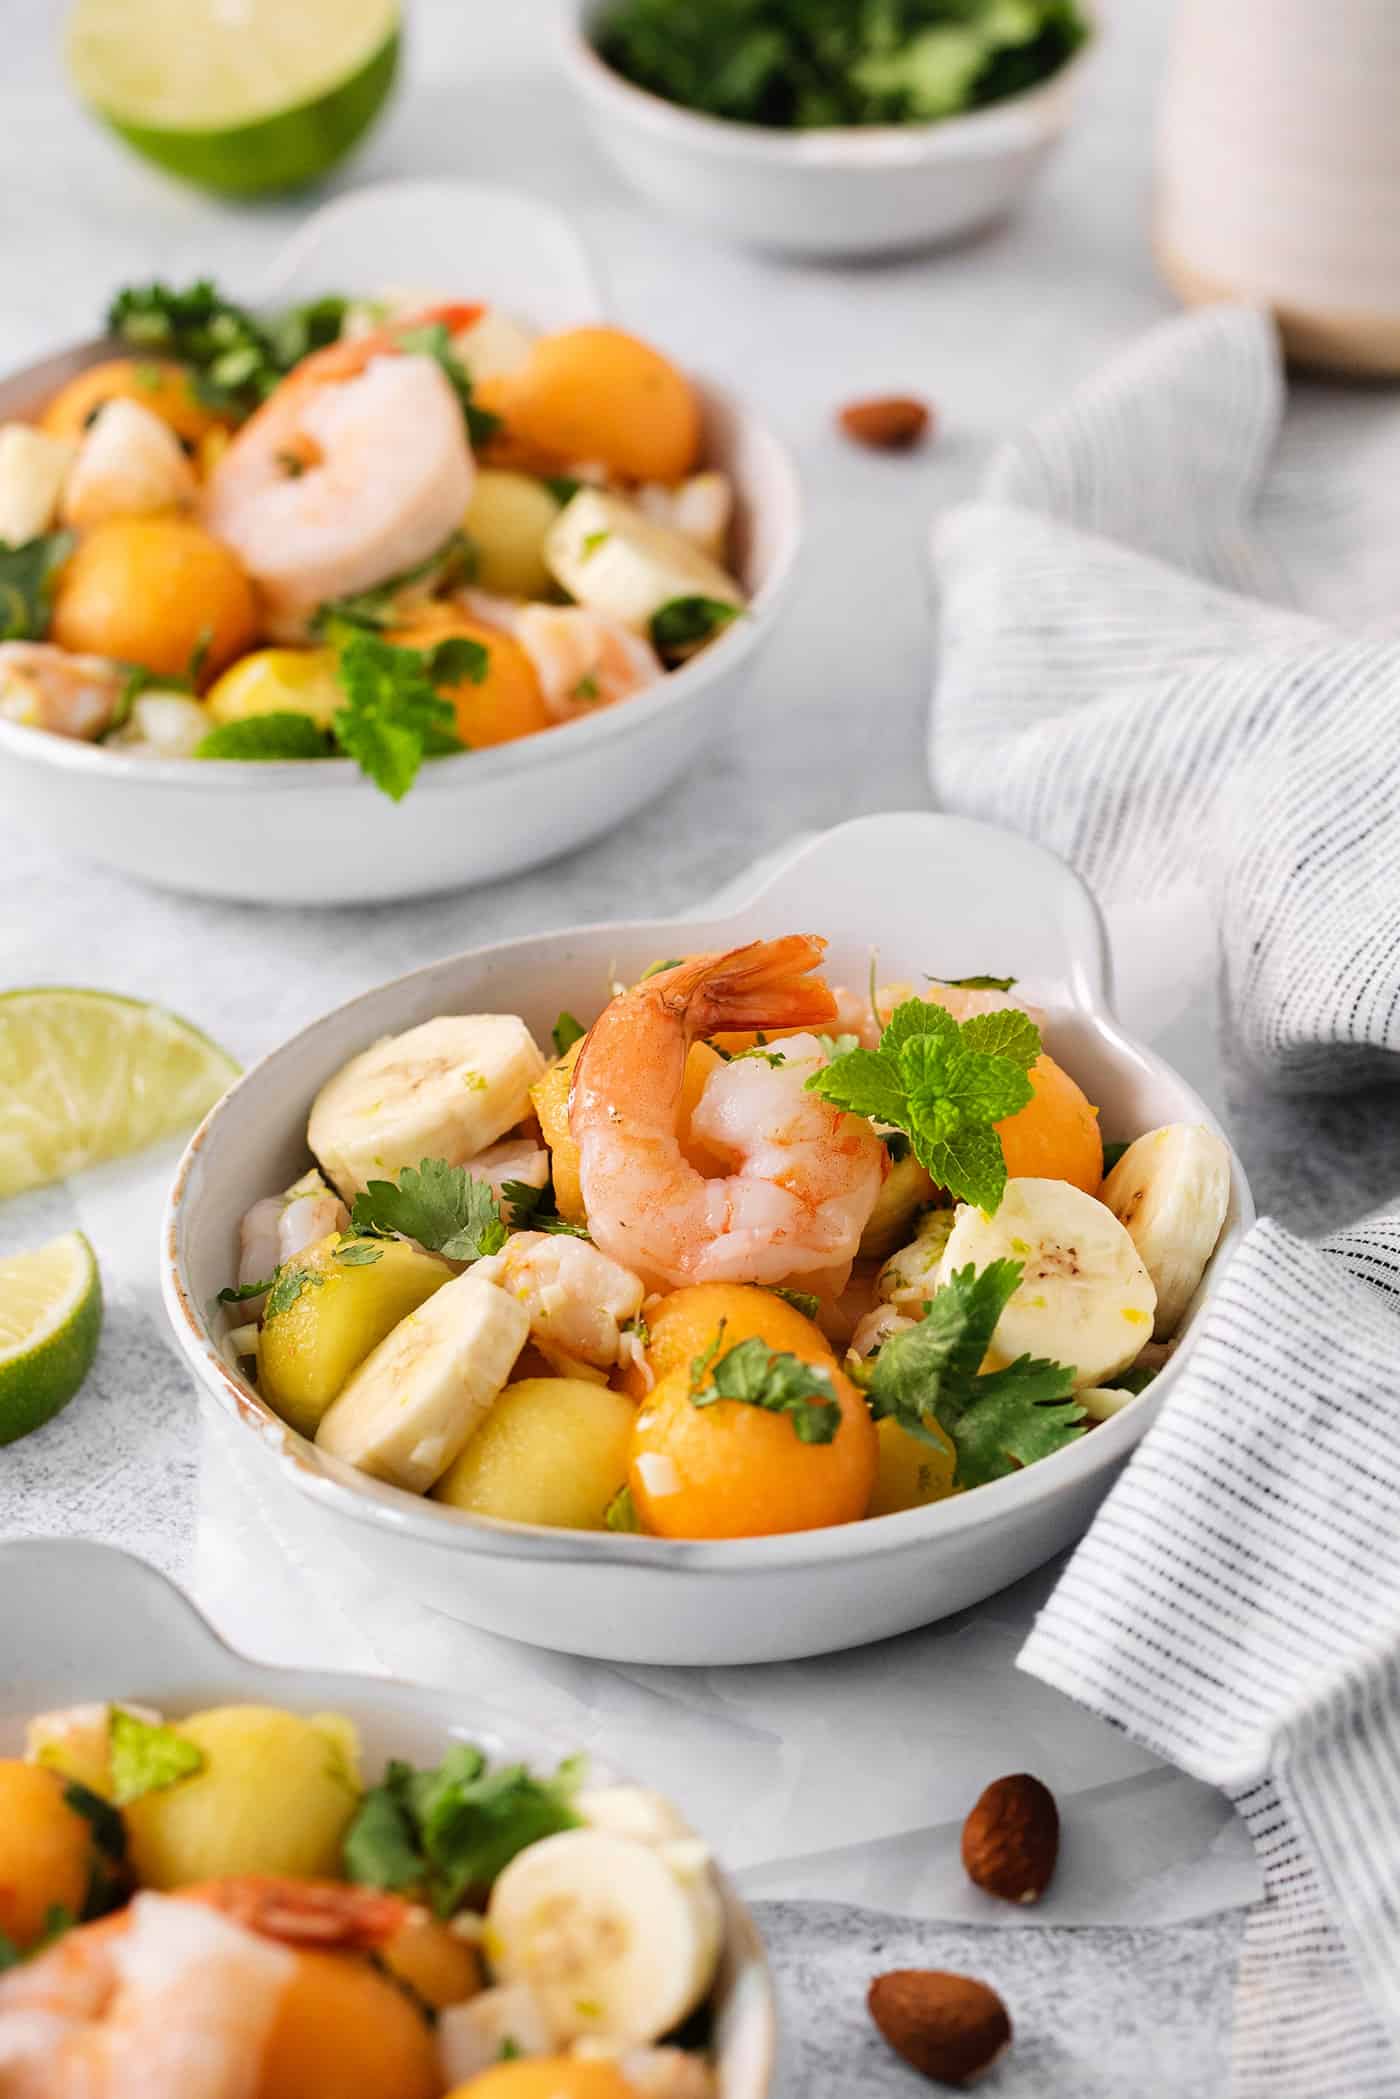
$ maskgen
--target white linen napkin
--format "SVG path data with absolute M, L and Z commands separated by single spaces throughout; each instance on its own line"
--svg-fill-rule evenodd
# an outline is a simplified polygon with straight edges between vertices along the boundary
M 1400 543 L 1400 411 L 1363 398 L 1329 458 L 1306 410 L 1288 417 L 1272 324 L 1247 309 L 1219 309 L 1167 325 L 998 458 L 981 499 L 947 516 L 934 535 L 943 649 L 930 738 L 934 785 L 945 803 L 1028 830 L 1073 860 L 1102 898 L 1119 934 L 1178 910 L 1218 925 L 1227 1054 L 1254 1086 L 1315 1094 L 1400 1078 L 1400 649 L 1394 554 Z M 1237 1989 L 1231 2091 L 1244 2099 L 1395 2099 L 1400 2089 L 1400 1455 L 1394 1386 L 1400 1366 L 1400 1200 L 1381 1214 L 1312 1246 L 1265 1219 L 1232 1263 L 1182 1378 L 1041 1614 L 1019 1662 L 1235 1800 L 1254 1838 L 1267 1889 L 1246 1930 Z M 1395 1124 L 1394 1096 L 1377 1092 L 1377 1115 Z

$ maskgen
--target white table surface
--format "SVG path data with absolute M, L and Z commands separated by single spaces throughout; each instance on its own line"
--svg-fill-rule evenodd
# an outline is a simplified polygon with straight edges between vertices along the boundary
M 1165 9 L 1161 0 L 1118 0 L 1070 142 L 1016 224 L 942 256 L 850 271 L 794 266 L 729 251 L 649 214 L 594 154 L 549 56 L 549 0 L 493 6 L 413 0 L 406 88 L 346 180 L 453 172 L 510 181 L 567 206 L 595 247 L 618 319 L 746 392 L 796 449 L 805 478 L 809 535 L 799 587 L 745 718 L 697 773 L 621 835 L 507 886 L 391 910 L 317 914 L 193 904 L 57 861 L 39 840 L 0 838 L 0 982 L 96 983 L 175 1004 L 247 1060 L 344 993 L 458 946 L 566 921 L 687 907 L 793 833 L 866 811 L 928 803 L 922 751 L 931 648 L 924 546 L 931 513 L 968 492 L 997 437 L 1043 408 L 1170 307 L 1148 259 L 1149 139 Z M 248 1511 L 231 1451 L 206 1443 L 205 1519 L 196 1542 L 197 1433 L 189 1387 L 163 1342 L 155 1299 L 152 1220 L 169 1160 L 163 1155 L 15 1202 L 0 1214 L 0 1248 L 80 1220 L 101 1254 L 110 1307 L 99 1365 L 83 1394 L 48 1431 L 0 1456 L 0 1533 L 72 1528 L 130 1545 L 188 1580 L 231 1637 L 276 1659 L 322 1658 L 470 1682 L 663 1779 L 726 1844 L 764 1908 L 797 2031 L 787 2093 L 909 2088 L 865 2035 L 859 1995 L 875 1968 L 913 1959 L 998 1973 L 989 1926 L 1027 1923 L 972 1896 L 955 1866 L 956 1823 L 988 1777 L 1029 1764 L 1077 1803 L 1061 1890 L 1036 1923 L 1123 1926 L 1045 1935 L 1037 1970 L 1050 2003 L 1087 1989 L 1085 2017 L 1016 2050 L 1000 2092 L 1217 2091 L 1223 2073 L 1233 1921 L 1162 1928 L 1231 1909 L 1254 1890 L 1253 1866 L 1221 1805 L 1010 1667 L 1047 1575 L 927 1634 L 827 1663 L 739 1673 L 599 1669 L 400 1619 L 341 1574 L 316 1593 Z M 71 105 L 57 64 L 55 0 L 7 0 L 0 108 L 4 276 L 0 365 L 91 329 L 113 287 L 127 279 L 215 274 L 233 290 L 251 280 L 297 216 L 294 206 L 231 210 L 174 187 L 129 159 Z M 851 397 L 893 389 L 927 394 L 940 412 L 939 441 L 908 460 L 866 455 L 833 434 L 833 411 Z M 1221 1086 L 1198 1015 L 1156 1010 L 1129 967 L 1126 1000 L 1217 1098 Z M 1255 1181 L 1304 1227 L 1351 1192 L 1299 1187 L 1258 1129 Z M 939 1920 L 937 1928 L 870 1917 L 871 1910 Z

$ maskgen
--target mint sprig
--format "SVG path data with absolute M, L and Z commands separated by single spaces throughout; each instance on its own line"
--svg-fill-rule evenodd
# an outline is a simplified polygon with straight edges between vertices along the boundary
M 1028 1071 L 1042 1050 L 1039 1031 L 1023 1012 L 1010 1008 L 958 1022 L 940 1006 L 911 998 L 893 1010 L 877 1049 L 853 1048 L 810 1076 L 805 1084 L 835 1105 L 906 1132 L 920 1163 L 940 1187 L 992 1214 L 999 1205 L 1008 1176 L 996 1124 L 1024 1108 L 1033 1096 Z

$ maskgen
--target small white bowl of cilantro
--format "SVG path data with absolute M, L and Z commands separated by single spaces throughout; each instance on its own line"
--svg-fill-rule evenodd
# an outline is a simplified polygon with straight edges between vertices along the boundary
M 546 207 L 486 186 L 424 183 L 353 192 L 303 227 L 259 296 L 244 302 L 211 281 L 123 286 L 105 305 L 105 334 L 0 382 L 0 821 L 35 828 L 57 845 L 173 889 L 250 901 L 342 904 L 424 894 L 504 877 L 598 836 L 662 794 L 718 732 L 766 637 L 795 560 L 801 505 L 783 449 L 741 405 L 661 349 L 602 319 L 588 263 L 570 229 Z
M 1013 210 L 1069 121 L 1093 24 L 1085 0 L 709 0 L 571 0 L 565 62 L 599 143 L 645 197 L 742 244 L 813 257 L 842 258 L 896 253 L 948 242 Z

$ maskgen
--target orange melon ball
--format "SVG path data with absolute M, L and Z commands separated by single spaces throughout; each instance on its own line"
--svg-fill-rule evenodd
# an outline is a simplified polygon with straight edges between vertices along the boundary
M 439 688 L 455 707 L 457 733 L 471 749 L 503 744 L 551 727 L 554 723 L 545 705 L 535 668 L 526 652 L 512 636 L 445 605 L 428 605 L 391 632 L 389 639 L 399 645 L 427 651 L 446 639 L 463 638 L 477 641 L 489 652 L 486 674 L 480 684 L 467 679 Z
M 394 1978 L 408 1986 L 419 1999 L 437 2011 L 477 1995 L 485 1985 L 480 1959 L 474 1947 L 435 1916 L 416 1910 L 394 1935 L 378 1949 L 378 1959 Z
M 66 1783 L 55 1771 L 18 1760 L 0 1761 L 0 1932 L 23 1952 L 43 1936 L 49 1911 L 58 1908 L 79 1916 L 85 1901 L 93 1858 L 93 1831 L 86 1819 L 72 1808 L 65 1797 Z
M 64 649 L 117 658 L 167 676 L 187 674 L 198 655 L 201 682 L 208 682 L 254 642 L 259 627 L 255 590 L 232 551 L 194 522 L 173 515 L 111 518 L 85 535 L 58 575 L 51 636 Z
M 1008 1176 L 1066 1180 L 1090 1195 L 1097 1195 L 1103 1176 L 1103 1150 L 1097 1108 L 1091 1104 L 1073 1079 L 1045 1053 L 1041 1055 L 1029 1072 L 1034 1095 L 1025 1108 L 996 1126 L 1002 1143 Z
M 51 397 L 38 418 L 40 427 L 53 436 L 79 440 L 98 409 L 113 399 L 133 399 L 163 420 L 188 447 L 197 447 L 211 432 L 228 428 L 228 420 L 199 400 L 191 370 L 177 363 L 156 358 L 120 357 L 86 368 Z
M 432 2030 L 404 1991 L 358 1954 L 315 1951 L 298 1953 L 265 2047 L 255 2099 L 394 2099 L 438 2099 L 442 2086 Z
M 691 471 L 698 459 L 701 437 L 700 403 L 688 379 L 662 354 L 624 331 L 606 327 L 588 327 L 537 338 L 525 363 L 512 372 L 484 381 L 477 391 L 481 405 L 504 418 L 503 446 L 491 456 L 525 460 L 541 457 L 561 463 L 597 461 L 623 480 L 675 482 Z
M 499 2064 L 455 2088 L 447 2099 L 636 2099 L 636 2089 L 613 2062 L 565 2057 L 545 2057 Z
M 862 1396 L 837 1367 L 832 1350 L 814 1324 L 772 1292 L 745 1285 L 707 1285 L 674 1293 L 657 1311 L 648 1358 L 659 1379 L 638 1413 L 628 1484 L 644 1527 L 658 1535 L 683 1539 L 772 1535 L 853 1521 L 866 1513 L 878 1467 L 875 1430 Z M 801 1442 L 790 1417 L 732 1399 L 697 1407 L 692 1397 L 692 1363 L 719 1341 L 719 1355 L 754 1336 L 776 1353 L 792 1353 L 826 1374 L 842 1413 L 834 1438 L 827 1444 Z

